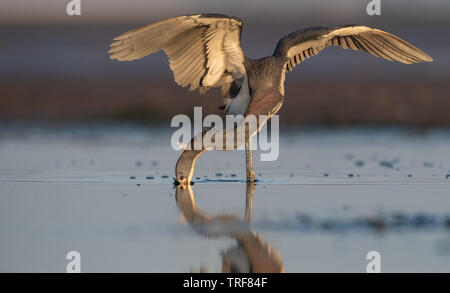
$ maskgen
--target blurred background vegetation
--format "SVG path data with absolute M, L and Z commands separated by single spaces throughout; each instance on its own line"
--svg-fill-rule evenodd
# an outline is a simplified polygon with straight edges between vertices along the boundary
M 278 40 L 287 33 L 304 27 L 325 24 L 362 24 L 384 29 L 403 38 L 432 56 L 436 62 L 425 64 L 405 65 L 376 58 L 366 53 L 334 48 L 328 48 L 287 75 L 285 103 L 280 113 L 280 123 L 293 125 L 304 124 L 332 125 L 359 124 L 424 126 L 450 126 L 450 62 L 448 56 L 450 49 L 450 0 L 421 1 L 417 0 L 381 1 L 381 16 L 368 16 L 365 9 L 370 0 L 284 0 L 272 1 L 250 0 L 205 1 L 193 0 L 97 0 L 93 1 L 81 0 L 82 16 L 66 16 L 66 8 L 70 0 L 1 0 L 0 5 L 0 122 L 27 121 L 53 123 L 128 120 L 168 125 L 173 115 L 181 113 L 193 114 L 193 106 L 204 106 L 203 114 L 217 113 L 220 102 L 220 90 L 211 90 L 204 96 L 176 86 L 165 55 L 161 53 L 132 62 L 110 61 L 107 51 L 112 38 L 132 28 L 173 16 L 203 12 L 223 13 L 243 19 L 242 45 L 246 54 L 253 59 L 272 54 Z

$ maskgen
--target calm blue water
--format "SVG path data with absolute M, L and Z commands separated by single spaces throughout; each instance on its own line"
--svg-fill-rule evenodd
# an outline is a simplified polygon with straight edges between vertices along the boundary
M 170 148 L 170 133 L 165 129 L 151 129 L 132 126 L 59 127 L 58 128 L 2 127 L 0 138 L 0 272 L 64 272 L 67 264 L 66 255 L 71 250 L 80 251 L 82 272 L 156 272 L 221 271 L 224 259 L 251 262 L 253 256 L 266 261 L 262 269 L 279 268 L 287 272 L 366 272 L 366 254 L 373 250 L 380 252 L 382 272 L 450 272 L 450 133 L 446 130 L 432 130 L 424 132 L 380 128 L 320 129 L 305 131 L 287 130 L 281 134 L 279 160 L 272 162 L 260 162 L 255 152 L 255 172 L 259 181 L 252 192 L 244 183 L 245 165 L 244 152 L 208 152 L 198 159 L 193 189 L 179 190 L 172 185 L 175 163 L 180 153 Z

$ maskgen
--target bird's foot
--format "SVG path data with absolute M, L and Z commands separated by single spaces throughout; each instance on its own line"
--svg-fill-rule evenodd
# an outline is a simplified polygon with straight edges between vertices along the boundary
M 247 182 L 251 182 L 254 183 L 255 181 L 255 174 L 253 170 L 252 169 L 249 173 L 248 175 L 247 173 Z

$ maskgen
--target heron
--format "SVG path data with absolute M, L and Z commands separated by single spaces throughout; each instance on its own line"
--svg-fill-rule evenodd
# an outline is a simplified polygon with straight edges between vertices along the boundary
M 183 87 L 189 87 L 190 91 L 197 90 L 202 94 L 212 88 L 220 88 L 223 99 L 222 108 L 229 115 L 241 115 L 245 118 L 252 116 L 267 118 L 257 122 L 262 126 L 279 111 L 284 101 L 284 88 L 285 74 L 329 46 L 336 46 L 345 49 L 360 50 L 388 60 L 409 64 L 434 61 L 432 57 L 399 37 L 382 30 L 361 25 L 317 26 L 297 30 L 281 38 L 278 42 L 272 55 L 257 59 L 252 59 L 246 56 L 241 47 L 242 22 L 239 18 L 218 14 L 196 14 L 175 17 L 140 27 L 124 33 L 114 38 L 109 50 L 110 58 L 122 61 L 129 61 L 138 59 L 161 50 L 166 53 L 176 83 Z M 251 139 L 261 128 L 250 130 L 245 119 L 232 129 L 223 130 L 221 138 L 225 141 L 227 135 L 236 138 L 238 131 L 245 127 L 245 141 L 240 143 L 235 140 L 231 147 L 223 149 L 202 147 L 194 149 L 195 139 L 210 132 L 212 128 L 204 130 L 193 138 L 188 148 L 183 151 L 176 165 L 176 181 L 180 184 L 191 184 L 196 160 L 206 149 L 233 150 L 245 144 L 246 170 L 246 178 L 250 183 L 255 181 L 252 156 Z M 214 134 L 211 141 L 219 140 L 220 136 Z

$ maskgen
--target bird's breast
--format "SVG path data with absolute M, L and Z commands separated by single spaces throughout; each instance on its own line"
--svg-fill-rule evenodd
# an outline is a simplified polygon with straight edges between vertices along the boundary
M 244 76 L 244 77 L 241 88 L 239 91 L 238 95 L 231 99 L 226 109 L 229 114 L 238 115 L 243 115 L 247 110 L 251 100 L 247 76 Z

